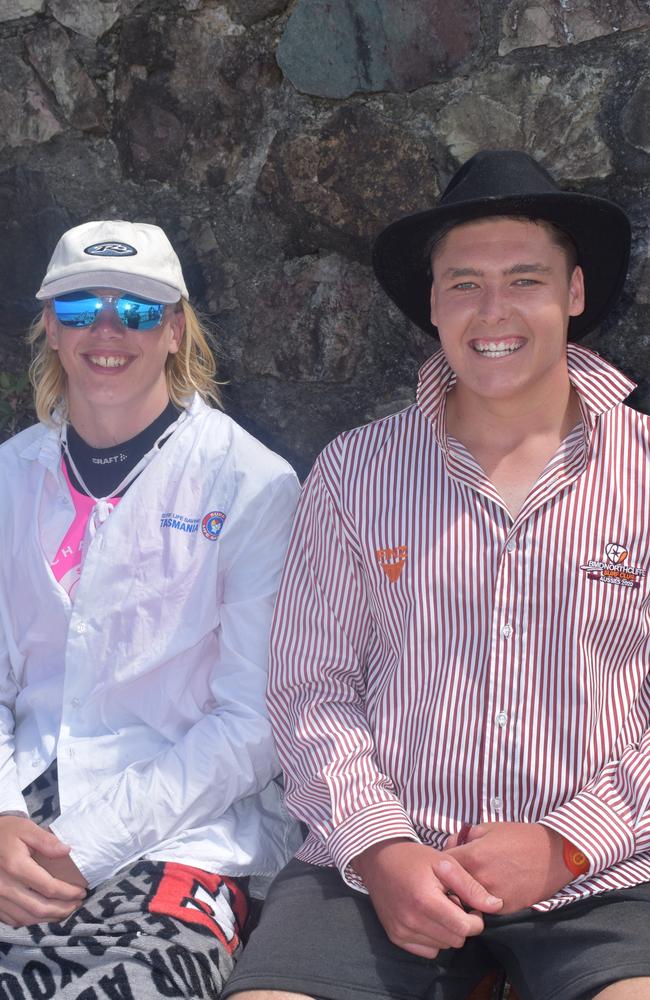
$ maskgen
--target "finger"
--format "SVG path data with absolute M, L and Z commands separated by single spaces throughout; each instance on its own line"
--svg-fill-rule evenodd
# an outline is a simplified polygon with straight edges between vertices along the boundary
M 84 888 L 54 877 L 31 858 L 20 872 L 19 882 L 30 890 L 49 899 L 58 899 L 71 902 L 85 899 L 86 893 Z
M 430 896 L 425 905 L 412 906 L 402 910 L 392 910 L 383 921 L 390 938 L 401 947 L 407 941 L 428 947 L 442 948 L 455 947 L 462 947 L 467 937 L 480 934 L 484 928 L 483 920 L 479 914 L 467 913 L 456 903 L 438 890 Z
M 50 858 L 57 858 L 67 856 L 71 849 L 69 845 L 65 844 L 49 830 L 46 830 L 35 825 L 32 825 L 21 833 L 21 838 L 26 845 L 32 850 L 37 851 Z
M 399 946 L 416 945 L 421 948 L 439 950 L 449 948 L 462 948 L 468 936 L 474 936 L 483 930 L 483 921 L 478 915 L 467 915 L 451 902 L 449 911 L 440 906 L 440 920 L 434 919 L 415 921 L 410 918 L 400 923 L 393 923 L 386 929 L 392 941 Z
M 467 905 L 471 909 L 495 914 L 503 907 L 503 900 L 493 895 L 464 869 L 455 859 L 446 856 L 436 865 L 435 873 L 445 888 L 456 894 L 463 904 Z
M 22 924 L 28 925 L 38 923 L 58 921 L 66 918 L 79 906 L 79 901 L 75 900 L 74 902 L 60 899 L 51 899 L 41 896 L 40 894 L 21 889 L 17 891 L 15 897 L 11 902 L 10 906 L 19 916 Z
M 398 945 L 400 947 L 414 955 L 427 959 L 435 959 L 438 955 L 441 949 L 414 941 L 406 941 Z

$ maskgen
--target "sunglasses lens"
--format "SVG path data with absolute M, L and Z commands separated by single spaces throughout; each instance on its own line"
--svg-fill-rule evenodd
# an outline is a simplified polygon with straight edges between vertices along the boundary
M 103 307 L 105 302 L 111 302 L 122 325 L 130 329 L 150 331 L 160 325 L 163 319 L 165 307 L 163 303 L 152 302 L 127 293 L 118 298 L 95 295 L 88 291 L 77 291 L 54 298 L 53 305 L 57 320 L 65 327 L 86 328 L 94 323 Z
M 82 328 L 90 326 L 95 320 L 102 307 L 102 299 L 87 292 L 74 292 L 54 298 L 53 302 L 54 310 L 57 320 L 64 326 Z
M 140 330 L 150 330 L 156 327 L 161 323 L 165 308 L 164 304 L 148 301 L 126 293 L 116 301 L 115 306 L 119 319 L 126 328 Z

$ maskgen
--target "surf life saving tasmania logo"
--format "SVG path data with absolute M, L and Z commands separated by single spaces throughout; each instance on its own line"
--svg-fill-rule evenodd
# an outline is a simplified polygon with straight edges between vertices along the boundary
M 630 563 L 628 547 L 619 542 L 609 542 L 605 547 L 605 560 L 589 560 L 579 568 L 587 574 L 588 579 L 616 586 L 634 589 L 638 589 L 641 581 L 646 574 L 644 570 Z
M 400 546 L 393 548 L 382 548 L 376 550 L 375 555 L 379 565 L 391 583 L 397 582 L 403 570 L 408 553 L 407 546 Z
M 204 537 L 212 541 L 217 540 L 220 534 L 227 515 L 220 511 L 211 511 L 203 517 L 201 524 L 201 529 Z
M 198 533 L 199 527 L 199 519 L 170 511 L 162 513 L 160 527 L 165 529 L 170 528 L 190 534 Z

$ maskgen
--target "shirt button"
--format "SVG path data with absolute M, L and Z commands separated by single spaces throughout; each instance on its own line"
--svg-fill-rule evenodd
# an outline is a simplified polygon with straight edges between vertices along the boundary
M 511 636 L 513 632 L 513 627 L 509 624 L 507 624 L 502 627 L 501 632 L 503 637 L 507 639 Z
M 512 552 L 516 549 L 517 543 L 515 539 L 510 539 L 506 544 L 506 548 L 508 552 Z
M 499 727 L 503 728 L 506 726 L 508 719 L 506 712 L 499 712 L 496 717 L 496 721 Z
M 84 622 L 79 622 L 76 627 L 76 631 L 78 634 L 82 634 L 86 632 L 87 630 L 87 624 Z
M 502 801 L 500 797 L 493 797 L 490 801 L 491 808 L 495 811 L 500 812 L 502 808 Z

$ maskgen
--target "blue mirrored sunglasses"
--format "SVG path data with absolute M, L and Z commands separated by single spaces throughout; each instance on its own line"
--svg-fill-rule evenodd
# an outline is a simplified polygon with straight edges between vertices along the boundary
M 64 326 L 74 328 L 87 328 L 95 322 L 102 310 L 108 305 L 113 308 L 121 324 L 126 328 L 145 331 L 154 329 L 162 323 L 166 304 L 147 300 L 127 292 L 113 295 L 99 295 L 87 290 L 80 290 L 58 296 L 53 299 L 53 307 L 57 320 Z

